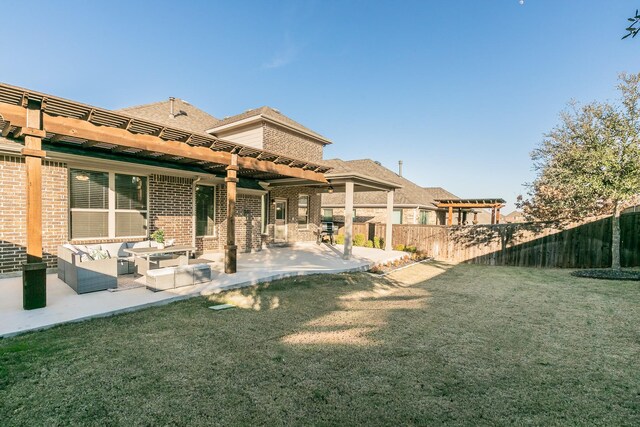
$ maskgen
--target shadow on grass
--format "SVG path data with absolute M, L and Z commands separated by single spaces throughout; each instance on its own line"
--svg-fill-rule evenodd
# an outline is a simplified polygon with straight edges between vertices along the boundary
M 12 424 L 82 423 L 139 424 L 519 424 L 625 424 L 638 418 L 637 393 L 640 383 L 633 361 L 639 350 L 635 332 L 640 290 L 625 285 L 597 294 L 587 285 L 576 288 L 567 272 L 433 263 L 417 265 L 380 278 L 366 273 L 310 276 L 293 278 L 205 298 L 195 299 L 124 315 L 80 323 L 0 341 L 0 418 Z M 239 308 L 216 312 L 207 308 L 215 302 L 234 302 Z

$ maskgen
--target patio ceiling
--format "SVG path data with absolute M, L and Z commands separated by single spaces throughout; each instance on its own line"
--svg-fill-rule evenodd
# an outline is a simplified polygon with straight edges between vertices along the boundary
M 206 134 L 195 133 L 99 108 L 5 84 L 0 84 L 0 132 L 2 136 L 16 139 L 31 135 L 40 137 L 52 146 L 72 147 L 90 152 L 105 152 L 129 157 L 150 159 L 194 166 L 214 174 L 223 172 L 231 163 L 232 154 L 237 154 L 239 171 L 237 176 L 262 180 L 270 180 L 290 177 L 303 179 L 318 183 L 327 183 L 324 175 L 331 167 L 285 156 L 232 142 Z M 28 100 L 40 102 L 42 115 L 42 130 L 27 128 L 27 104 Z

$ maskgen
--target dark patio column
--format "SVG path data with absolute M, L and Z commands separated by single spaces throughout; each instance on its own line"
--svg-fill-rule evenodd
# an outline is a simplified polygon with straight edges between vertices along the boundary
M 237 247 L 235 243 L 235 216 L 236 204 L 237 182 L 238 182 L 237 173 L 239 169 L 237 163 L 238 158 L 237 154 L 232 154 L 231 161 L 231 165 L 227 166 L 227 177 L 225 178 L 227 197 L 227 237 L 225 249 L 225 273 L 230 274 L 236 273 L 237 269 Z
M 21 153 L 25 156 L 27 201 L 26 206 L 27 238 L 26 246 L 27 261 L 23 266 L 23 308 L 27 310 L 46 307 L 46 263 L 43 263 L 42 232 L 42 159 L 46 154 L 41 149 L 41 139 L 46 134 L 42 130 L 41 103 L 30 99 L 27 103 L 27 112 L 26 127 L 13 134 L 17 137 L 24 135 L 26 141 Z

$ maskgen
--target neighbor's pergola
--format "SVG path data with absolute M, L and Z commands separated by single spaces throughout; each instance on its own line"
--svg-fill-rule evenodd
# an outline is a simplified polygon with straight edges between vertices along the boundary
M 195 133 L 64 99 L 0 83 L 0 135 L 24 142 L 21 153 L 25 158 L 27 182 L 27 231 L 27 263 L 24 267 L 23 279 L 26 289 L 36 289 L 44 296 L 46 266 L 43 262 L 42 233 L 42 163 L 47 154 L 46 149 L 53 150 L 61 146 L 70 147 L 82 153 L 105 152 L 122 156 L 124 161 L 141 158 L 170 162 L 174 164 L 196 166 L 207 173 L 225 175 L 227 202 L 227 239 L 225 249 L 225 273 L 236 273 L 235 210 L 238 178 L 245 177 L 267 181 L 288 178 L 302 179 L 318 184 L 329 185 L 324 173 L 330 170 L 328 166 L 297 159 L 234 143 L 203 133 Z M 25 308 L 38 308 L 35 306 L 27 307 L 27 300 L 25 296 Z
M 436 202 L 438 208 L 444 208 L 448 209 L 447 224 L 449 226 L 453 225 L 453 213 L 455 209 L 458 214 L 458 225 L 463 225 L 463 212 L 468 212 L 474 209 L 491 209 L 491 224 L 499 224 L 500 209 L 504 207 L 506 203 L 505 199 L 497 198 L 489 198 L 487 199 L 437 199 Z M 477 212 L 474 212 L 474 223 L 477 223 Z

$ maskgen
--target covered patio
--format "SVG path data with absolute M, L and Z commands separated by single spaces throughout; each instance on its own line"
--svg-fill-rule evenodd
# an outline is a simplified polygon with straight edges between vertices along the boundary
M 344 215 L 345 219 L 345 230 L 344 234 L 345 240 L 343 248 L 343 256 L 345 260 L 350 259 L 353 251 L 354 193 L 359 192 L 368 192 L 377 191 L 386 193 L 386 224 L 384 240 L 385 244 L 384 250 L 388 252 L 392 250 L 392 231 L 395 190 L 402 188 L 402 185 L 364 174 L 349 172 L 330 172 L 324 174 L 327 184 L 314 183 L 304 179 L 285 179 L 270 181 L 269 188 L 277 188 L 283 186 L 290 187 L 294 186 L 317 187 L 329 193 L 345 193 Z
M 47 263 L 43 255 L 43 240 L 47 239 L 43 224 L 43 165 L 51 153 L 70 152 L 75 156 L 109 156 L 132 162 L 165 162 L 187 169 L 194 168 L 207 175 L 224 179 L 226 214 L 226 243 L 224 247 L 224 271 L 230 275 L 237 271 L 236 212 L 239 181 L 244 178 L 258 183 L 289 177 L 303 179 L 318 184 L 328 184 L 324 175 L 330 168 L 323 165 L 285 156 L 227 141 L 208 134 L 190 132 L 127 116 L 119 113 L 0 83 L 0 134 L 19 143 L 8 149 L 25 158 L 26 184 L 24 190 L 26 197 L 26 262 L 23 266 L 24 294 L 24 309 L 43 308 L 46 304 L 45 278 Z
M 242 253 L 238 255 L 238 272 L 234 274 L 224 274 L 224 261 L 223 254 L 208 254 L 204 256 L 214 272 L 213 281 L 204 284 L 179 288 L 161 292 L 153 292 L 143 287 L 115 292 L 104 291 L 78 295 L 54 274 L 47 275 L 47 310 L 22 310 L 22 282 L 20 277 L 0 279 L 0 338 L 29 331 L 47 328 L 63 323 L 78 321 L 96 317 L 102 317 L 168 303 L 183 299 L 210 294 L 233 288 L 245 287 L 288 277 L 316 274 L 331 274 L 366 270 L 373 266 L 402 258 L 406 253 L 395 251 L 384 251 L 359 247 L 353 248 L 352 258 L 346 261 L 343 257 L 343 247 L 306 243 L 287 248 L 271 248 L 255 253 Z

